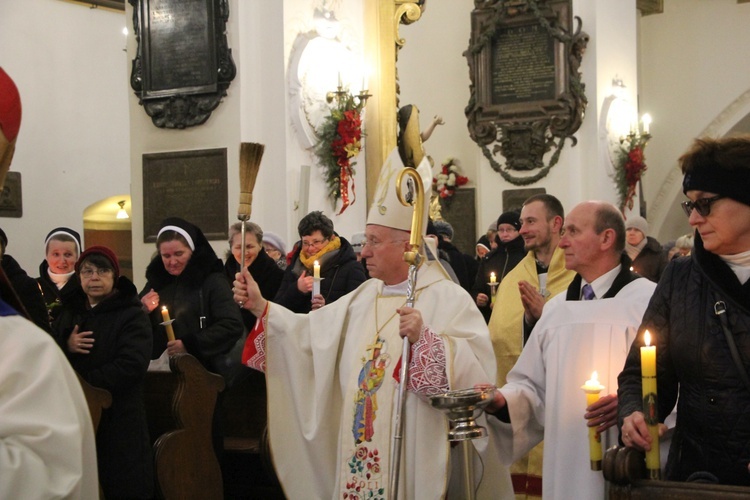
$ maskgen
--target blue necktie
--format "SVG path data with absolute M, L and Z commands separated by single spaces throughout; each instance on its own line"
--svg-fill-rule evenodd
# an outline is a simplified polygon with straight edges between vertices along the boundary
M 592 300 L 596 298 L 594 291 L 591 285 L 589 284 L 585 284 L 582 289 L 582 294 L 583 300 Z

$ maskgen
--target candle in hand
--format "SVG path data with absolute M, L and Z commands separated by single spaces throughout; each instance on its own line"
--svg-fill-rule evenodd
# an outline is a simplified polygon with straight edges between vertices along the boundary
M 166 330 L 167 336 L 169 341 L 174 341 L 175 339 L 174 333 L 169 314 L 167 307 L 163 306 L 161 311 Z
M 651 345 L 651 334 L 646 330 L 644 334 L 644 340 L 645 346 L 640 348 L 641 358 L 643 409 L 644 417 L 648 427 L 649 433 L 652 439 L 651 444 L 651 449 L 646 452 L 646 466 L 649 472 L 651 478 L 658 479 L 660 475 L 660 457 L 658 427 L 657 391 L 656 368 L 656 347 Z
M 318 261 L 316 260 L 313 267 L 314 273 L 313 278 L 314 276 L 312 296 L 320 294 L 320 266 Z
M 602 467 L 602 460 L 603 454 L 602 449 L 601 436 L 597 434 L 596 427 L 588 427 L 589 435 L 590 461 L 591 470 L 600 471 Z M 586 394 L 587 404 L 587 408 L 598 401 L 600 398 L 599 394 L 605 388 L 598 381 L 597 371 L 594 371 L 590 380 L 586 381 L 582 388 Z
M 491 298 L 491 302 L 494 303 L 495 301 L 495 296 L 497 287 L 495 286 L 497 282 L 496 279 L 496 275 L 493 271 L 490 274 L 490 284 Z

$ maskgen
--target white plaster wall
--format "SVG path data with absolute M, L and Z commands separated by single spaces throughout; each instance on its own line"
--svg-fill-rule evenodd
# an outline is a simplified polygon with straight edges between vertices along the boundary
M 8 253 L 14 256 L 32 277 L 37 275 L 39 263 L 44 259 L 44 239 L 49 230 L 58 226 L 68 226 L 83 234 L 83 210 L 103 197 L 130 192 L 128 102 L 129 60 L 125 52 L 126 38 L 121 31 L 126 25 L 125 14 L 56 0 L 2 0 L 0 4 L 0 64 L 17 84 L 22 99 L 23 115 L 12 170 L 22 174 L 23 218 L 0 218 L 0 225 L 9 237 Z
M 649 202 L 649 216 L 652 231 L 661 242 L 671 240 L 691 230 L 678 203 L 684 199 L 681 188 L 682 177 L 677 166 L 677 158 L 688 149 L 694 137 L 703 136 L 719 137 L 725 134 L 737 121 L 750 112 L 747 93 L 750 88 L 750 68 L 747 48 L 750 44 L 750 4 L 739 4 L 734 0 L 664 0 L 664 14 L 642 17 L 639 23 L 640 37 L 640 87 L 641 108 L 651 113 L 654 119 L 652 126 L 653 137 L 646 150 L 646 158 L 649 169 L 646 176 L 646 197 Z

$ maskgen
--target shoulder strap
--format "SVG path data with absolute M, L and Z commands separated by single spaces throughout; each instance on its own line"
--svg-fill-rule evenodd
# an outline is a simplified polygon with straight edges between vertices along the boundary
M 724 302 L 720 300 L 714 304 L 714 309 L 716 316 L 718 316 L 724 333 L 734 362 L 739 372 L 741 379 L 746 387 L 750 392 L 750 380 L 737 348 L 732 334 L 729 328 L 728 321 L 726 315 L 726 306 Z

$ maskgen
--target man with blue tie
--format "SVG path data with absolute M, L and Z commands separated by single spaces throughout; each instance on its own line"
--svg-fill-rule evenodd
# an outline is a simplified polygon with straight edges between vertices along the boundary
M 577 272 L 565 295 L 560 293 L 548 302 L 517 362 L 507 377 L 507 384 L 497 391 L 488 411 L 497 416 L 489 421 L 500 428 L 504 440 L 503 449 L 512 450 L 507 460 L 515 460 L 544 438 L 545 443 L 543 463 L 543 490 L 545 499 L 589 498 L 600 499 L 605 496 L 604 481 L 601 472 L 593 471 L 589 455 L 587 426 L 597 427 L 604 449 L 617 442 L 617 411 L 616 382 L 649 300 L 655 287 L 654 283 L 631 272 L 629 259 L 623 251 L 625 244 L 625 223 L 618 209 L 607 202 L 589 201 L 578 204 L 566 217 L 559 246 L 564 252 L 566 269 Z M 586 397 L 580 386 L 591 377 L 596 370 L 607 394 L 587 409 Z

